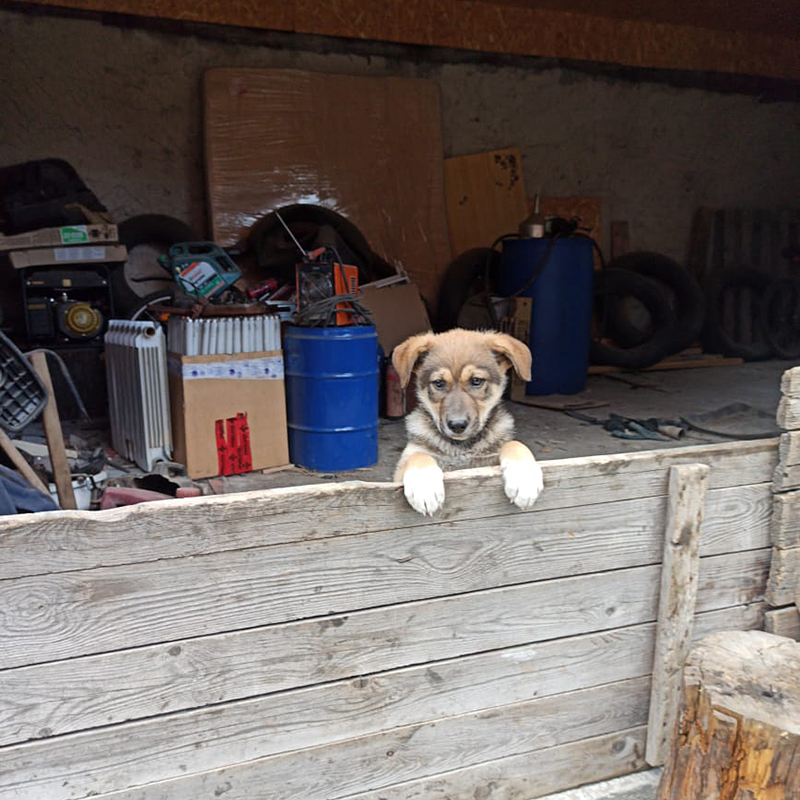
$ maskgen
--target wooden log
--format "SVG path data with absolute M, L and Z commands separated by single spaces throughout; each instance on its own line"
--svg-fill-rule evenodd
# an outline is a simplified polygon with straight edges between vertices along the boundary
M 789 465 L 779 464 L 775 469 L 773 476 L 773 491 L 780 492 L 792 491 L 800 488 L 800 465 Z
M 792 640 L 760 631 L 712 633 L 691 651 L 684 674 L 684 702 L 670 755 L 659 787 L 658 800 L 781 800 L 799 797 L 800 780 L 800 645 Z
M 780 400 L 777 411 L 776 420 L 778 425 L 786 430 L 795 430 L 800 429 L 800 397 L 794 397 L 786 395 Z
M 784 371 L 781 382 L 781 391 L 784 395 L 791 396 L 800 396 L 800 367 L 795 367 Z
M 670 473 L 668 504 L 665 527 L 665 537 L 649 717 L 646 753 L 646 761 L 654 767 L 664 763 L 668 746 L 668 740 L 674 727 L 680 690 L 681 673 L 690 645 L 697 593 L 700 555 L 700 533 L 704 510 L 709 467 L 697 464 L 672 467 Z
M 784 466 L 793 466 L 800 465 L 800 431 L 790 431 L 781 435 L 780 440 L 779 452 L 780 464 Z
M 49 491 L 33 469 L 19 452 L 4 430 L 0 427 L 0 445 L 13 464 L 26 480 L 35 488 L 49 496 Z
M 772 607 L 778 607 L 794 602 L 796 592 L 799 586 L 798 579 L 798 573 L 800 573 L 800 547 L 786 548 L 773 547 L 770 572 L 765 599 Z
M 71 474 L 67 459 L 60 420 L 52 382 L 46 360 L 46 355 L 42 352 L 32 352 L 29 357 L 30 362 L 42 381 L 47 391 L 48 399 L 42 415 L 42 419 L 57 491 L 60 506 L 64 509 L 78 509 L 74 494 Z
M 783 608 L 773 609 L 765 612 L 764 617 L 764 629 L 768 632 L 776 635 L 788 637 L 796 641 L 800 641 L 800 613 L 796 605 L 791 605 Z
M 771 532 L 771 542 L 774 546 L 784 548 L 800 547 L 800 491 L 786 494 L 776 494 L 773 499 L 773 508 L 770 526 Z

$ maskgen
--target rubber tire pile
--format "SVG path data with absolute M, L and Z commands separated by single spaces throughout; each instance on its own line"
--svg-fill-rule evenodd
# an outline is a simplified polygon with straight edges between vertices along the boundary
M 774 356 L 791 359 L 800 356 L 800 280 L 786 278 L 774 280 L 761 271 L 747 267 L 725 270 L 719 273 L 704 292 L 692 274 L 669 257 L 649 252 L 632 252 L 611 261 L 605 269 L 595 275 L 595 302 L 598 336 L 591 342 L 590 363 L 641 370 L 698 342 L 706 352 L 752 360 L 765 359 Z M 630 297 L 638 302 L 638 314 L 631 307 Z

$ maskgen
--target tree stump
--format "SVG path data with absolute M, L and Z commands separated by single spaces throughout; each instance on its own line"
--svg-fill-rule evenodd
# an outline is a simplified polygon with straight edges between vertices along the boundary
M 659 789 L 658 800 L 800 800 L 800 644 L 789 639 L 760 631 L 712 633 L 691 650 L 684 670 L 683 703 Z

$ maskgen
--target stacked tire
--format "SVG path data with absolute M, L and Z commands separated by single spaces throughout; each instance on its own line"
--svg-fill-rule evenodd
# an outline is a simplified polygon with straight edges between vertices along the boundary
M 642 369 L 686 348 L 698 339 L 703 329 L 705 317 L 705 302 L 703 292 L 694 277 L 677 262 L 660 254 L 642 251 L 629 253 L 611 261 L 605 269 L 596 275 L 595 286 L 596 307 L 599 335 L 592 343 L 590 357 L 592 364 L 617 366 L 632 369 Z M 631 300 L 639 305 L 639 315 L 632 313 Z

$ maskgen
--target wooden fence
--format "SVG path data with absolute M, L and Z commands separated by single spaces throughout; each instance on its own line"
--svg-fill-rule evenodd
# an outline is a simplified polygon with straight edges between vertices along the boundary
M 778 439 L 544 462 L 545 490 L 533 511 L 521 513 L 505 500 L 496 468 L 448 474 L 446 512 L 431 520 L 408 509 L 398 485 L 349 483 L 154 503 L 103 512 L 56 512 L 0 521 L 0 797 L 16 800 L 58 800 L 101 796 L 122 800 L 443 800 L 447 798 L 527 798 L 643 768 L 668 507 L 671 468 L 681 463 L 709 465 L 693 618 L 694 638 L 717 630 L 761 628 L 771 555 L 772 479 L 778 460 Z

